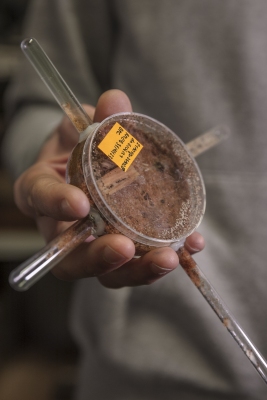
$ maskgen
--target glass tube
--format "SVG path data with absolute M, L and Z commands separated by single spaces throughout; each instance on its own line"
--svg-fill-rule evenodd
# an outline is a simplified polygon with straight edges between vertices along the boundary
M 184 247 L 181 247 L 178 252 L 180 264 L 191 280 L 217 315 L 225 327 L 234 339 L 265 382 L 267 384 L 267 363 L 246 334 L 227 309 L 217 293 L 203 273 L 195 261 Z
M 82 243 L 91 235 L 95 234 L 96 229 L 95 219 L 90 215 L 85 218 L 76 222 L 65 231 L 58 236 L 37 253 L 17 267 L 16 269 L 12 271 L 9 277 L 9 283 L 16 291 L 24 291 L 28 289 L 33 285 L 65 257 Z
M 226 139 L 230 135 L 230 131 L 228 127 L 224 125 L 219 125 L 206 132 L 187 143 L 186 146 L 189 151 L 193 157 L 196 157 L 214 146 L 218 145 L 221 141 Z
M 83 132 L 87 127 L 93 123 L 81 105 L 53 64 L 35 38 L 25 38 L 21 44 L 21 48 L 24 53 L 35 69 L 58 103 L 63 110 L 68 116 L 78 131 L 79 132 Z

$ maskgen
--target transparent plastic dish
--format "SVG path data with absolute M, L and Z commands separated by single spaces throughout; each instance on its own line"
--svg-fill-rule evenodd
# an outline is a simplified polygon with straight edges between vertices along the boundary
M 101 123 L 90 127 L 87 140 L 83 141 L 74 149 L 68 165 L 68 182 L 81 188 L 88 196 L 91 202 L 99 212 L 106 223 L 104 233 L 113 233 L 120 232 L 133 240 L 136 245 L 136 255 L 141 255 L 152 247 L 172 246 L 176 251 L 184 242 L 186 238 L 198 227 L 205 212 L 205 186 L 199 169 L 195 160 L 179 137 L 164 125 L 153 119 L 143 115 L 134 113 L 124 113 L 114 115 L 106 119 Z M 142 149 L 128 169 L 124 171 L 118 166 L 98 147 L 116 123 L 118 123 L 142 145 Z M 118 153 L 125 153 L 130 154 L 136 146 L 124 137 L 128 134 L 118 135 L 118 139 L 114 146 Z

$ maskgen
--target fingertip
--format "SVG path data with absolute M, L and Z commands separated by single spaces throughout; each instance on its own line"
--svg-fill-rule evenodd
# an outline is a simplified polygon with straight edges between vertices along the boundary
M 66 190 L 65 195 L 65 197 L 61 200 L 60 205 L 60 210 L 65 218 L 78 219 L 85 217 L 89 212 L 90 208 L 90 204 L 88 199 L 84 192 L 78 188 L 74 187 L 71 187 L 70 190 Z
M 144 256 L 144 260 L 148 268 L 142 283 L 143 284 L 149 285 L 157 281 L 173 271 L 178 267 L 179 263 L 179 259 L 177 253 L 172 249 L 167 247 L 153 250 L 147 254 L 147 257 Z
M 189 252 L 193 254 L 194 253 L 198 252 L 204 249 L 205 245 L 205 241 L 203 236 L 198 232 L 195 232 L 187 238 L 185 244 L 185 246 Z
M 119 234 L 113 235 L 107 235 L 107 245 L 106 245 L 102 254 L 103 259 L 109 263 L 113 263 L 117 256 L 118 258 L 118 263 L 122 264 L 130 260 L 134 257 L 135 252 L 135 248 L 134 243 L 130 239 L 125 236 Z
M 107 117 L 116 113 L 123 112 L 131 112 L 132 108 L 131 103 L 128 97 L 123 91 L 116 89 L 112 89 L 103 93 L 99 98 L 96 108 L 94 119 L 95 122 L 99 122 Z
M 168 247 L 164 248 L 162 248 L 154 250 L 153 250 L 149 253 L 150 261 L 154 273 L 157 268 L 153 267 L 156 265 L 158 267 L 158 272 L 164 272 L 165 270 L 169 272 L 177 267 L 179 263 L 179 259 L 177 253 L 172 249 Z

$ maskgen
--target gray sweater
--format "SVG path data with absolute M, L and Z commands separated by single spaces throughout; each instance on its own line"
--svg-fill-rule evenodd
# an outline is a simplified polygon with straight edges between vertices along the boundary
M 226 142 L 199 157 L 198 162 L 204 177 L 207 193 L 207 210 L 200 230 L 206 238 L 206 248 L 196 259 L 231 311 L 262 353 L 267 358 L 267 320 L 264 306 L 267 302 L 267 248 L 266 244 L 267 234 L 267 156 L 267 4 L 266 0 L 67 0 L 33 0 L 24 34 L 37 38 L 81 102 L 95 104 L 100 93 L 109 88 L 120 88 L 129 95 L 135 111 L 150 115 L 169 126 L 186 142 L 221 122 L 230 126 L 232 135 Z M 77 283 L 72 311 L 72 330 L 81 348 L 81 372 L 77 400 L 152 400 L 163 399 L 202 400 L 239 399 L 262 400 L 267 398 L 267 387 L 227 331 L 181 269 L 150 286 L 110 290 L 102 287 L 96 279 L 87 279 Z M 20 71 L 9 92 L 7 103 L 12 122 L 5 143 L 8 167 L 17 175 L 34 161 L 39 148 L 61 117 L 61 112 L 43 84 L 27 61 L 22 60 Z

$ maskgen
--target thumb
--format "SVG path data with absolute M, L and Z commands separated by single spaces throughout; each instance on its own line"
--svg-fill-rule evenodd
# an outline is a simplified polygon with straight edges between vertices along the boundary
M 31 217 L 42 216 L 47 216 L 57 220 L 61 220 L 70 221 L 84 217 L 88 214 L 90 207 L 88 198 L 83 191 L 76 187 L 65 183 L 63 179 L 45 162 L 39 162 L 29 169 L 15 182 L 14 191 L 15 202 L 22 212 Z

